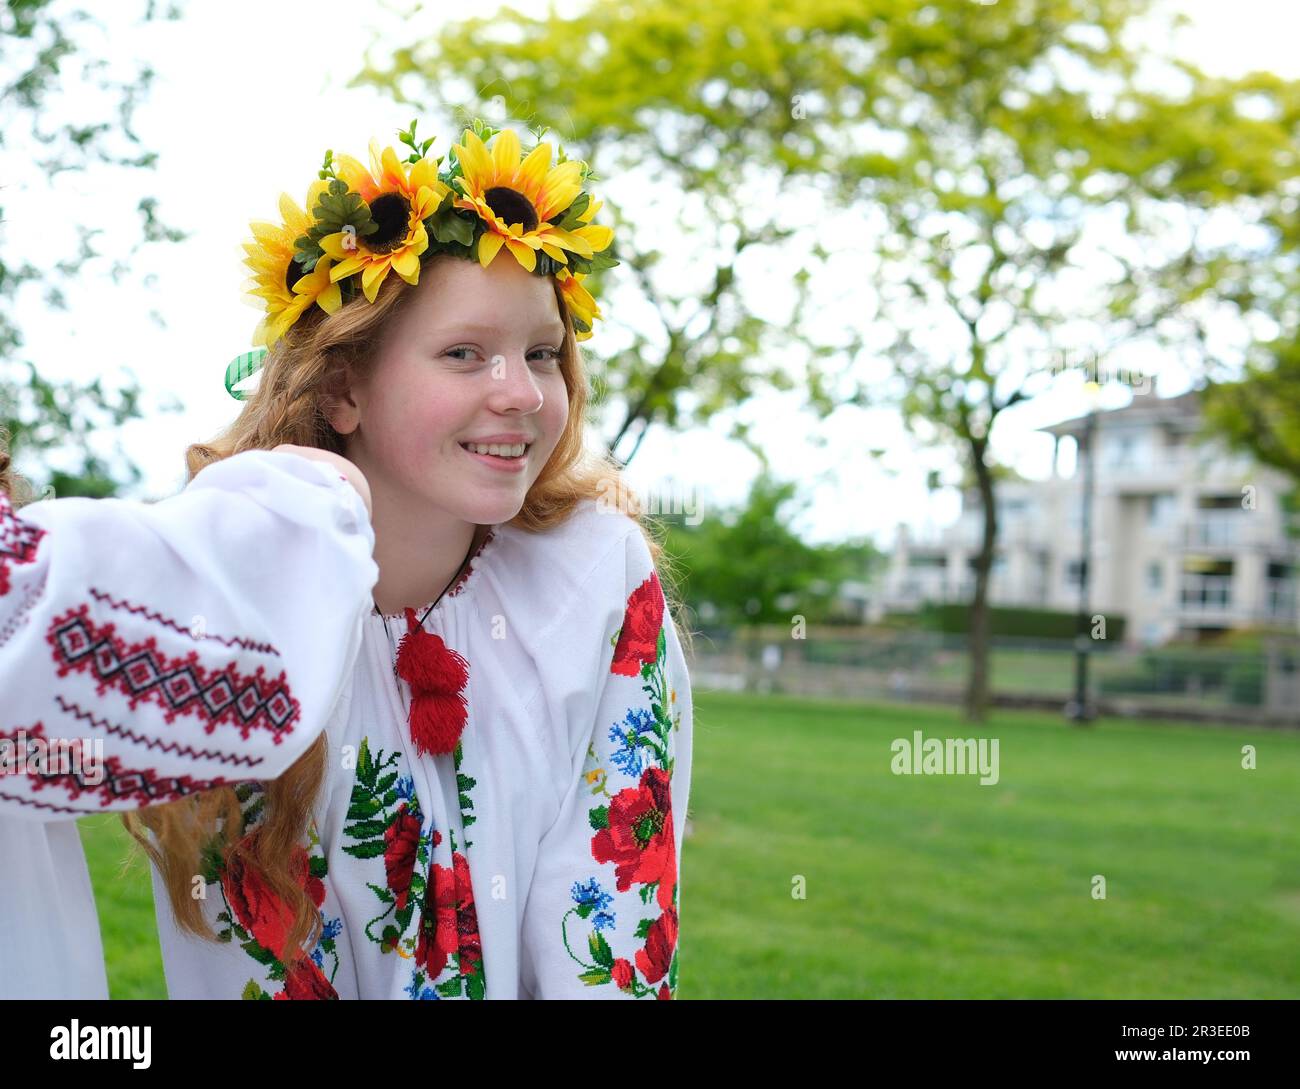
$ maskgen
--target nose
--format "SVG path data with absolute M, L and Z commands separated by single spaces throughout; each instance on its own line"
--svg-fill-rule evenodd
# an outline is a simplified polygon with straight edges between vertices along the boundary
M 489 371 L 491 387 L 489 402 L 493 410 L 501 413 L 514 412 L 526 414 L 538 411 L 543 403 L 544 393 L 521 351 L 508 356 L 500 355 L 494 356 Z

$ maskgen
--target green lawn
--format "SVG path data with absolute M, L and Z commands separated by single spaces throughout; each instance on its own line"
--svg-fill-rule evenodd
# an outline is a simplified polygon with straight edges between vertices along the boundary
M 1300 982 L 1300 734 L 1256 729 L 1218 729 L 1111 720 L 1091 729 L 1067 728 L 1055 714 L 997 711 L 983 729 L 968 728 L 950 708 L 815 701 L 794 697 L 698 693 L 690 834 L 682 863 L 681 997 L 873 997 L 1298 998 Z M 111 990 L 115 997 L 163 995 L 147 874 L 137 861 L 126 880 L 114 877 L 128 842 L 114 817 L 83 821 L 104 927 Z M 919 729 L 928 736 L 999 738 L 1000 782 L 981 787 L 976 776 L 892 775 L 890 741 Z M 1256 746 L 1258 770 L 1241 769 L 1241 745 Z M 1106 877 L 1106 900 L 1092 898 L 1092 880 Z M 791 895 L 800 877 L 807 897 Z

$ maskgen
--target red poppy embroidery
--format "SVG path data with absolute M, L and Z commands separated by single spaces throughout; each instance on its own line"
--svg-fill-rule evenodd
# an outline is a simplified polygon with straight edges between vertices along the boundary
M 384 832 L 385 848 L 384 856 L 387 884 L 390 891 L 394 893 L 397 910 L 402 911 L 406 906 L 415 865 L 420 832 L 420 821 L 408 808 L 402 807 Z
M 668 973 L 677 944 L 678 928 L 676 911 L 670 907 L 648 927 L 645 947 L 636 953 L 637 966 L 648 983 L 657 982 Z
M 665 601 L 656 570 L 628 597 L 623 623 L 614 650 L 611 673 L 632 677 L 639 675 L 642 665 L 654 664 L 658 657 L 658 642 L 663 620 Z
M 485 981 L 482 947 L 468 858 L 458 846 L 454 829 L 450 831 L 451 866 L 433 861 L 436 849 L 444 840 L 443 832 L 426 825 L 401 752 L 371 751 L 368 738 L 362 738 L 341 850 L 361 860 L 383 856 L 385 884 L 368 884 L 380 903 L 380 912 L 365 925 L 364 934 L 382 949 L 412 963 L 412 978 L 406 991 L 413 998 L 485 998 Z M 464 827 L 473 822 L 470 792 L 477 781 L 462 770 L 463 746 L 458 743 L 453 752 Z
M 644 885 L 658 882 L 657 899 L 662 909 L 671 910 L 676 879 L 676 854 L 674 840 L 669 776 L 659 768 L 651 767 L 644 770 L 638 786 L 622 790 L 611 801 L 608 808 L 608 826 L 599 830 L 591 841 L 592 856 L 598 863 L 616 862 L 616 887 L 619 892 L 627 891 L 633 882 Z
M 576 978 L 587 987 L 611 984 L 631 997 L 672 1000 L 678 980 L 677 946 L 680 892 L 671 793 L 674 762 L 673 737 L 681 718 L 667 671 L 666 604 L 656 572 L 652 572 L 629 596 L 611 665 L 611 674 L 640 678 L 643 697 L 629 700 L 623 723 L 598 722 L 583 778 L 604 801 L 588 808 L 587 817 L 591 830 L 590 857 L 599 864 L 614 866 L 614 889 L 619 893 L 637 892 L 616 903 L 599 876 L 573 883 L 571 905 L 560 922 L 561 941 L 579 970 Z M 571 941 L 566 924 L 576 917 L 590 928 L 586 941 Z M 608 781 L 616 774 L 635 781 L 614 794 Z M 620 944 L 628 955 L 615 957 L 613 943 Z M 651 905 L 659 911 L 657 917 L 645 917 Z

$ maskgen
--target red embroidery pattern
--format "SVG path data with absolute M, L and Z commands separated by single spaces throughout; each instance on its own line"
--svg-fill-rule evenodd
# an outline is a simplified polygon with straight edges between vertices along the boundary
M 123 599 L 119 600 L 94 587 L 90 587 L 89 592 L 97 600 L 115 609 L 123 610 L 156 622 L 176 632 L 188 635 L 196 641 L 205 640 L 212 640 L 227 646 L 238 646 L 244 649 L 280 656 L 280 652 L 271 644 L 257 642 L 239 637 L 224 637 L 211 634 L 195 635 L 191 628 L 180 624 L 142 606 L 133 605 Z
M 27 777 L 35 793 L 49 786 L 58 786 L 67 792 L 70 801 L 78 801 L 83 794 L 99 798 L 100 806 L 106 807 L 125 798 L 139 796 L 138 805 L 143 806 L 176 800 L 197 792 L 231 784 L 225 779 L 195 780 L 188 776 L 159 776 L 150 768 L 136 769 L 124 767 L 117 756 L 104 760 L 99 782 L 88 782 L 84 762 L 91 756 L 78 738 L 72 742 L 80 751 L 82 767 L 74 767 L 71 759 L 64 761 L 58 753 L 51 753 L 45 769 L 28 773 Z M 21 732 L 29 739 L 45 739 L 43 723 L 38 723 L 7 735 L 0 732 L 0 738 L 17 743 Z M 26 753 L 15 753 L 16 758 L 25 762 Z
M 283 671 L 275 678 L 268 677 L 260 665 L 254 675 L 241 674 L 233 663 L 216 672 L 199 665 L 197 650 L 182 659 L 170 658 L 161 652 L 152 638 L 131 645 L 117 635 L 114 624 L 98 625 L 88 617 L 89 606 L 82 604 L 52 620 L 47 636 L 61 678 L 74 671 L 92 673 L 99 696 L 114 687 L 128 695 L 130 708 L 152 700 L 164 709 L 164 720 L 170 724 L 182 712 L 206 720 L 205 732 L 212 733 L 219 724 L 227 722 L 237 726 L 245 740 L 253 729 L 270 729 L 277 745 L 300 718 L 300 703 L 292 696 Z
M 39 543 L 45 535 L 45 530 L 22 520 L 14 512 L 8 496 L 0 492 L 0 595 L 7 594 L 11 586 L 9 573 L 12 566 L 34 562 Z
M 250 768 L 265 761 L 263 757 L 240 754 L 232 754 L 205 748 L 199 749 L 169 741 L 164 742 L 157 738 L 137 733 L 125 727 L 111 723 L 61 696 L 56 695 L 56 701 L 61 709 L 78 719 L 128 741 L 148 748 L 197 760 L 212 760 L 230 765 L 242 765 Z
M 27 593 L 10 615 L 4 626 L 0 628 L 0 648 L 3 648 L 8 641 L 13 638 L 26 622 L 27 616 L 41 599 L 44 593 L 48 578 L 48 573 L 43 573 L 37 585 L 29 586 Z
M 0 791 L 0 798 L 31 807 L 81 816 L 85 814 L 84 810 L 41 802 L 36 800 Z

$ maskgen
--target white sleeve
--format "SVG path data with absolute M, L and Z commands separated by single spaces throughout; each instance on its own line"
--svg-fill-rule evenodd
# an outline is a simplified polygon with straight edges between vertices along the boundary
M 679 928 L 681 855 L 691 777 L 692 700 L 685 660 L 646 542 L 636 528 L 598 569 L 573 617 L 557 624 L 550 635 L 557 663 L 569 663 L 565 676 L 546 693 L 551 716 L 567 734 L 572 753 L 558 818 L 542 838 L 523 918 L 520 989 L 536 998 L 673 998 L 678 984 L 677 936 Z
M 74 497 L 36 502 L 16 511 L 0 497 L 0 814 L 45 822 L 160 803 L 226 783 L 276 778 L 320 735 L 352 675 L 378 569 L 372 557 L 375 535 L 361 497 L 332 467 L 288 452 L 256 450 L 238 454 L 203 468 L 180 494 L 156 503 Z

